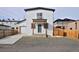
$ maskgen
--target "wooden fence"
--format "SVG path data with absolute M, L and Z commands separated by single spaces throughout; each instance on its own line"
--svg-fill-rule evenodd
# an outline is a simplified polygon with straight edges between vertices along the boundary
M 54 29 L 54 36 L 63 36 L 63 30 L 61 29 Z
M 55 28 L 54 31 L 54 36 L 61 36 L 71 38 L 75 39 L 79 39 L 79 30 L 71 30 L 61 29 Z
M 13 35 L 18 34 L 18 30 L 10 29 L 6 30 L 0 30 L 0 38 L 2 38 Z

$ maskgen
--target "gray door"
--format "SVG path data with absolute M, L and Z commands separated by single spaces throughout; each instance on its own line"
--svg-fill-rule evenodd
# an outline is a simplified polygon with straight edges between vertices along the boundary
M 42 31 L 42 25 L 40 24 L 38 24 L 38 33 L 41 33 Z

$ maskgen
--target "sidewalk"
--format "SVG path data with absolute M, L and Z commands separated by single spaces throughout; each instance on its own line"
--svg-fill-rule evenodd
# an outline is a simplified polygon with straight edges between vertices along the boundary
M 19 39 L 23 37 L 23 35 L 22 34 L 18 34 L 16 35 L 10 36 L 0 39 L 0 44 L 13 44 L 19 40 Z

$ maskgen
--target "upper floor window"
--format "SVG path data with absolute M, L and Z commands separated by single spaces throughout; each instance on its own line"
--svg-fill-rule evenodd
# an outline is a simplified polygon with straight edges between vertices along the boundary
M 42 13 L 37 13 L 37 19 L 42 19 Z

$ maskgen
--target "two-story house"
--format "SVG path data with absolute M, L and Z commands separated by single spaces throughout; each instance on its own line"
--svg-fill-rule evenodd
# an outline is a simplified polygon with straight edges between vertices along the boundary
M 34 7 L 36 8 L 32 8 L 24 9 L 25 13 L 26 21 L 24 21 L 18 24 L 17 26 L 21 28 L 20 29 L 21 33 L 25 34 L 29 36 L 34 35 L 40 35 L 45 34 L 43 35 L 48 35 L 52 36 L 53 30 L 53 14 L 55 10 L 55 9 L 48 8 L 40 7 Z

